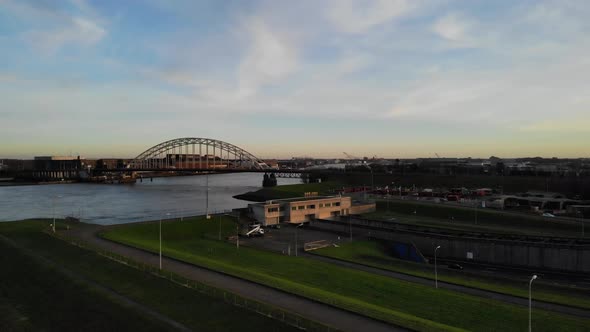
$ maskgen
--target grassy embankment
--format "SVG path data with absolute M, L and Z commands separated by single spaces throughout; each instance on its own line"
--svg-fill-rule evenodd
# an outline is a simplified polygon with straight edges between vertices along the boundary
M 42 228 L 47 229 L 48 221 L 37 220 L 0 223 L 0 246 L 0 298 L 0 331 L 157 331 L 174 330 L 172 327 L 124 304 L 107 292 L 94 286 L 97 284 L 168 317 L 194 330 L 214 331 L 218 330 L 291 331 L 296 329 L 255 313 L 230 305 L 217 298 L 194 291 L 148 273 L 131 268 L 103 257 L 94 252 L 74 246 L 41 232 Z
M 263 188 L 253 192 L 249 192 L 234 196 L 236 198 L 251 201 L 260 202 L 272 199 L 281 199 L 297 197 L 303 197 L 306 192 L 318 192 L 320 195 L 325 194 L 333 194 L 335 189 L 339 189 L 342 188 L 342 184 L 338 182 L 325 182 L 321 183 L 298 184 L 288 185 L 284 185 L 273 187 Z
M 423 331 L 448 330 L 475 330 L 520 331 L 527 329 L 528 315 L 527 308 L 440 289 L 415 284 L 300 257 L 287 256 L 245 247 L 238 249 L 232 244 L 215 240 L 221 221 L 224 236 L 232 234 L 235 226 L 230 219 L 209 221 L 200 218 L 163 224 L 163 250 L 165 255 L 257 282 L 392 323 Z M 154 252 L 158 250 L 158 223 L 141 224 L 120 226 L 104 234 L 106 238 Z M 576 331 L 590 330 L 590 320 L 573 317 L 535 309 L 533 316 L 533 328 L 537 331 L 571 330 Z
M 582 237 L 582 224 L 578 222 L 571 222 L 555 221 L 553 218 L 523 215 L 499 210 L 478 208 L 477 211 L 473 208 L 450 205 L 421 202 L 417 201 L 392 199 L 394 200 L 377 200 L 377 212 L 363 214 L 363 218 L 391 221 L 393 217 L 396 222 L 426 226 L 431 226 L 450 229 L 468 231 L 500 233 L 538 235 L 543 236 Z M 590 237 L 590 232 L 585 232 L 586 238 Z
M 316 250 L 312 253 L 320 255 L 402 273 L 430 279 L 434 279 L 432 266 L 405 261 L 393 258 L 389 255 L 385 244 L 377 241 L 356 241 L 342 244 L 337 247 L 329 247 Z M 447 282 L 521 297 L 528 298 L 528 281 L 486 277 L 466 274 L 461 271 L 446 270 L 443 265 L 438 272 L 438 280 Z M 577 289 L 544 284 L 542 280 L 538 280 L 535 284 L 535 290 L 532 297 L 537 300 L 590 309 L 590 290 Z

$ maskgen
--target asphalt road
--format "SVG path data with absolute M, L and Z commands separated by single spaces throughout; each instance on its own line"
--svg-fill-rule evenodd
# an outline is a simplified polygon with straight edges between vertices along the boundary
M 278 290 L 252 282 L 165 257 L 163 257 L 162 263 L 165 270 L 171 271 L 187 278 L 203 282 L 212 286 L 258 301 L 276 306 L 343 331 L 407 331 L 407 329 L 390 325 L 367 317 Z M 106 226 L 90 225 L 70 230 L 68 234 L 75 236 L 95 246 L 158 267 L 158 255 L 134 248 L 99 238 L 96 233 L 103 230 Z

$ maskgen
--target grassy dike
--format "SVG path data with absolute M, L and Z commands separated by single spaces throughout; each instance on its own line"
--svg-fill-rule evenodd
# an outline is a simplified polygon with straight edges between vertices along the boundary
M 98 284 L 184 325 L 193 330 L 210 331 L 296 331 L 297 329 L 253 312 L 230 305 L 221 300 L 175 284 L 153 275 L 126 266 L 101 256 L 92 251 L 79 248 L 41 232 L 48 225 L 48 221 L 33 220 L 0 223 L 0 266 L 9 268 L 0 268 L 0 331 L 173 331 L 172 327 L 122 303 L 92 284 Z
M 246 193 L 234 196 L 235 198 L 249 201 L 260 202 L 273 199 L 281 199 L 299 197 L 303 197 L 306 192 L 317 192 L 320 194 L 333 194 L 334 190 L 342 188 L 342 184 L 338 182 L 325 182 L 321 183 L 314 183 L 302 184 L 284 185 L 273 187 L 260 189 L 256 191 Z
M 215 240 L 221 222 L 223 236 L 231 235 L 236 227 L 231 219 L 215 219 L 207 221 L 203 218 L 192 218 L 163 224 L 163 251 L 167 256 L 247 279 L 395 324 L 422 331 L 484 330 L 495 331 L 522 331 L 528 328 L 528 309 L 523 307 L 402 281 L 373 274 L 300 257 L 286 256 L 242 246 L 238 251 L 231 243 Z M 158 251 L 158 223 L 144 223 L 117 227 L 101 235 L 108 239 L 154 252 Z M 590 320 L 539 310 L 533 312 L 533 330 L 538 331 L 555 331 L 559 330 L 578 331 L 590 330 Z
M 423 202 L 412 200 L 404 200 L 393 199 L 389 200 L 377 200 L 377 211 L 363 215 L 366 219 L 389 220 L 393 217 L 398 222 L 460 230 L 473 231 L 503 233 L 570 237 L 579 238 L 582 234 L 582 225 L 578 222 L 572 222 L 554 221 L 550 218 L 541 218 L 537 216 L 504 212 L 500 210 L 465 207 L 441 203 Z M 590 237 L 587 231 L 586 238 Z
M 409 262 L 393 258 L 387 253 L 383 244 L 377 241 L 353 241 L 355 242 L 342 243 L 337 247 L 328 247 L 316 250 L 312 253 L 324 256 L 392 271 L 434 280 L 432 265 L 427 265 Z M 438 280 L 451 283 L 520 297 L 528 298 L 527 281 L 503 280 L 499 278 L 485 278 L 456 271 L 447 270 L 443 267 L 438 269 Z M 535 285 L 535 290 L 532 298 L 536 300 L 555 303 L 587 309 L 590 309 L 590 295 L 590 291 L 550 285 L 544 285 L 540 279 Z M 589 293 L 584 295 L 584 291 Z

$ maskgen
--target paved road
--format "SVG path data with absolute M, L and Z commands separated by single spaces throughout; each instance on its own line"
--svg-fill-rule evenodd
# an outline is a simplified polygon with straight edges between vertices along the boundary
M 434 281 L 430 279 L 418 277 L 386 270 L 371 267 L 364 265 L 312 254 L 305 254 L 305 256 L 314 259 L 342 266 L 402 280 L 434 287 Z M 519 305 L 528 306 L 528 299 L 484 290 L 438 281 L 439 288 L 447 289 L 467 294 Z M 588 310 L 545 302 L 533 301 L 533 307 L 540 309 L 587 318 L 590 318 L 590 310 Z
M 218 288 L 227 290 L 233 293 L 255 300 L 273 305 L 343 331 L 408 331 L 405 329 L 394 326 L 340 309 L 252 282 L 213 271 L 190 264 L 163 257 L 163 268 L 190 279 L 197 280 Z M 67 234 L 75 236 L 91 244 L 101 248 L 154 266 L 158 266 L 158 255 L 99 238 L 96 233 L 103 230 L 106 226 L 90 225 L 69 230 Z

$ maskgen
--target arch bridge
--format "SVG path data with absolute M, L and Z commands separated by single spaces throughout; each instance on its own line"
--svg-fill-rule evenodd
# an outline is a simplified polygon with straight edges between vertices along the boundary
M 186 137 L 169 140 L 156 145 L 148 149 L 140 154 L 130 162 L 128 168 L 139 171 L 144 170 L 148 171 L 163 170 L 187 170 L 196 171 L 200 170 L 213 171 L 221 171 L 270 170 L 270 167 L 260 159 L 247 151 L 235 145 L 215 139 L 205 138 Z

